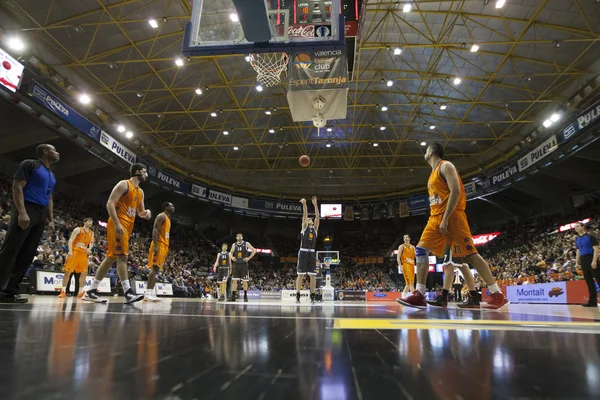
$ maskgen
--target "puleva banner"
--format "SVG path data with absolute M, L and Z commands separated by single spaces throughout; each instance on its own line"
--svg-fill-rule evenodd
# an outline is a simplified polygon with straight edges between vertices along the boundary
M 104 131 L 101 131 L 100 136 L 100 143 L 109 150 L 123 160 L 130 164 L 136 163 L 136 155 L 130 150 Z

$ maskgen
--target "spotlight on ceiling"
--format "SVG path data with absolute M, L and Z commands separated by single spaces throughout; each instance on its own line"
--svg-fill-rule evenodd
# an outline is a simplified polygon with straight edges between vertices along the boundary
M 462 80 L 461 79 L 460 77 L 455 77 L 455 79 L 453 81 L 454 84 L 456 85 L 460 84 Z
M 383 111 L 384 112 L 388 110 L 388 107 L 384 105 L 384 106 L 381 107 L 381 111 Z
M 378 147 L 379 144 L 376 142 L 375 141 L 372 145 L 374 146 L 372 147 Z
M 229 131 L 225 130 L 223 131 L 223 135 L 227 136 L 228 134 L 229 136 Z
M 121 133 L 125 132 L 126 128 L 124 127 L 126 126 L 120 125 L 117 126 L 117 130 L 120 134 Z
M 275 130 L 273 129 L 269 129 L 269 133 L 274 134 L 275 132 Z
M 263 90 L 263 88 L 261 84 L 257 84 L 256 86 L 256 90 L 259 92 L 262 92 Z
M 553 113 L 550 118 L 550 119 L 552 122 L 556 122 L 560 120 L 561 118 L 561 114 L 557 113 Z
M 440 105 L 440 110 L 444 110 L 448 107 L 446 105 Z
M 238 146 L 234 146 L 233 149 L 234 150 L 236 151 L 240 149 L 239 148 Z
M 178 57 L 175 61 L 176 66 L 180 67 L 184 65 L 184 63 L 183 59 L 179 58 Z
M 271 110 L 267 109 L 266 111 L 265 109 L 265 114 L 267 115 L 271 115 L 272 114 Z
M 419 144 L 422 146 L 426 146 L 426 141 L 425 143 L 424 141 Z
M 245 61 L 248 62 L 250 62 L 251 61 L 251 57 L 248 55 L 245 56 Z
M 380 131 L 385 131 L 386 129 L 386 127 L 385 126 L 381 126 L 380 129 Z
M 237 13 L 230 13 L 229 17 L 232 22 L 239 22 L 239 15 L 238 17 Z
M 543 126 L 546 128 L 550 127 L 553 123 L 550 119 L 548 119 L 543 122 Z
M 398 47 L 396 47 L 395 49 L 394 47 L 393 54 L 396 55 L 400 55 L 402 53 L 402 49 Z
M 129 130 L 126 134 L 126 138 L 130 139 L 134 136 L 132 132 L 130 131 Z
M 411 3 L 407 3 L 405 4 L 404 4 L 403 8 L 403 12 L 405 13 L 409 13 L 411 11 L 412 7 Z
M 394 86 L 392 85 L 394 84 L 393 80 L 388 80 L 386 84 L 388 87 Z
M 497 0 L 495 4 L 495 8 L 499 9 L 501 8 L 505 5 L 506 1 L 507 0 Z
M 217 113 L 213 111 L 213 112 L 210 113 L 211 117 L 217 117 Z
M 203 93 L 201 89 L 200 88 L 196 88 L 195 91 L 195 92 L 197 95 L 201 95 Z
M 478 51 L 479 50 L 479 46 L 477 44 L 473 44 L 470 49 L 471 50 L 469 51 L 474 53 Z
M 16 51 L 20 51 L 24 50 L 25 46 L 24 42 L 20 37 L 16 36 L 12 36 L 7 40 L 7 44 L 10 49 Z
M 433 130 L 437 127 L 434 125 L 430 125 L 429 128 L 431 130 Z
M 326 145 L 327 148 L 329 148 L 333 145 L 332 144 L 331 142 L 327 142 Z
M 87 94 L 86 93 L 82 93 L 81 95 L 80 93 L 78 100 L 83 104 L 89 104 L 91 101 L 91 97 Z
M 147 21 L 152 28 L 157 29 L 159 25 L 158 24 L 157 20 L 155 19 L 151 19 Z

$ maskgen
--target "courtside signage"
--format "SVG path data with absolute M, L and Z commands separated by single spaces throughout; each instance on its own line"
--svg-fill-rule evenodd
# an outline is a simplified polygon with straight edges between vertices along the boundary
M 62 289 L 62 281 L 65 274 L 58 272 L 51 272 L 36 270 L 36 290 L 39 292 L 60 292 Z M 110 278 L 104 277 L 98 288 L 98 293 L 111 294 Z M 94 276 L 86 276 L 85 290 L 88 290 L 91 286 Z M 70 290 L 74 291 L 74 281 L 71 281 Z
M 156 282 L 155 287 L 156 291 L 158 295 L 167 296 L 173 296 L 172 283 L 164 283 Z M 147 281 L 135 281 L 134 279 L 133 284 L 134 282 L 133 289 L 135 294 L 144 294 L 147 287 Z
M 283 303 L 295 303 L 296 301 L 296 291 L 294 290 L 282 290 L 281 293 L 281 299 Z M 310 301 L 310 291 L 308 290 L 301 290 L 300 295 L 300 302 L 303 303 L 309 303 Z
M 101 129 L 97 126 L 86 119 L 47 90 L 36 82 L 33 82 L 31 88 L 31 95 L 34 100 L 67 122 L 72 126 L 80 130 L 93 139 L 98 140 L 99 138 Z
M 127 163 L 132 164 L 136 162 L 136 155 L 130 150 L 104 131 L 101 131 L 100 136 L 100 143 L 109 150 Z
M 532 165 L 544 158 L 552 152 L 557 149 L 558 145 L 556 135 L 552 135 L 551 137 L 531 151 L 523 157 L 519 159 L 518 164 L 519 171 L 522 171 L 528 168 Z
M 17 89 L 20 85 L 24 69 L 24 66 L 11 56 L 2 49 L 0 49 L 0 84 L 5 87 L 12 92 L 16 92 Z
M 533 284 L 513 286 L 509 286 L 506 288 L 508 301 L 512 303 L 542 303 L 563 304 L 567 303 L 567 289 L 566 282 L 553 282 L 555 283 Z
M 562 131 L 562 143 L 568 140 L 582 129 L 589 125 L 593 123 L 600 118 L 600 100 L 593 105 L 587 109 L 582 113 L 574 120 L 565 127 Z

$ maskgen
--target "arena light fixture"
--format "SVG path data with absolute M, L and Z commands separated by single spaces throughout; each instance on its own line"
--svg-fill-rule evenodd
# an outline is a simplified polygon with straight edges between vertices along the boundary
M 453 81 L 454 84 L 456 85 L 460 84 L 462 80 L 461 79 L 460 77 L 455 77 Z
M 543 126 L 546 128 L 550 127 L 553 123 L 554 122 L 549 119 L 548 119 L 543 122 Z
M 398 47 L 396 47 L 395 49 L 394 47 L 393 54 L 396 55 L 400 55 L 402 53 L 402 49 Z
M 217 113 L 213 111 L 214 112 L 212 112 L 209 114 L 213 117 L 217 117 Z
M 178 57 L 175 61 L 176 66 L 180 67 L 184 65 L 184 63 L 183 59 L 179 58 Z
M 227 136 L 228 134 L 229 136 L 229 131 L 225 130 L 223 131 L 223 135 Z
M 507 0 L 497 0 L 495 4 L 495 8 L 498 9 L 502 8 L 505 5 L 506 1 Z
M 125 132 L 126 128 L 124 127 L 126 126 L 120 125 L 117 126 L 117 130 L 120 134 L 121 133 Z
M 258 92 L 262 92 L 263 90 L 263 89 L 262 85 L 258 84 L 256 85 L 256 89 Z
M 332 132 L 333 128 L 331 127 L 329 127 L 325 130 L 327 130 L 327 132 Z
M 248 62 L 250 62 L 251 61 L 251 57 L 248 55 L 245 56 L 245 61 Z
M 407 3 L 405 4 L 404 4 L 403 8 L 403 12 L 405 13 L 409 13 L 411 11 L 412 7 L 411 3 Z
M 195 92 L 197 95 L 201 95 L 203 93 L 201 89 L 200 88 L 196 88 L 195 91 Z
M 388 110 L 388 107 L 384 105 L 384 106 L 381 107 L 381 111 L 383 111 L 384 112 Z
M 550 118 L 550 119 L 552 122 L 556 122 L 560 120 L 561 119 L 561 115 L 558 113 L 553 113 Z
M 20 37 L 16 36 L 11 36 L 13 37 L 8 38 L 7 43 L 8 47 L 12 50 L 16 51 L 20 51 L 24 50 L 25 46 L 24 42 Z
M 156 19 L 152 19 L 148 20 L 149 25 L 153 28 L 156 29 L 158 28 L 158 23 Z
M 388 87 L 394 86 L 392 85 L 394 84 L 393 80 L 388 80 L 386 84 Z
M 433 130 L 437 127 L 434 125 L 430 125 L 429 128 L 431 130 Z
M 474 53 L 478 51 L 479 50 L 479 46 L 477 44 L 473 44 L 470 49 L 470 52 Z
M 239 17 L 237 13 L 230 13 L 229 17 L 232 22 L 239 22 Z
M 448 107 L 445 105 L 441 105 L 440 108 L 440 110 L 444 110 Z
M 425 143 L 424 141 L 419 144 L 422 146 L 426 146 L 426 141 Z
M 275 132 L 275 130 L 273 129 L 269 129 L 269 133 L 274 134 Z
M 133 134 L 131 131 L 127 131 L 126 136 L 125 134 L 126 138 L 130 139 L 133 138 L 134 135 Z
M 330 148 L 332 146 L 331 142 L 327 142 L 326 145 L 327 148 Z
M 235 151 L 239 150 L 239 147 L 237 146 L 233 146 L 233 150 Z
M 380 129 L 380 131 L 382 131 L 386 130 L 386 127 L 385 126 L 381 126 Z
M 265 114 L 267 115 L 271 115 L 272 113 L 270 109 L 266 109 L 268 110 L 265 110 Z
M 379 146 L 378 142 L 374 142 L 373 145 L 373 147 L 378 147 Z
M 84 93 L 83 93 L 79 95 L 79 102 L 81 102 L 83 104 L 87 104 L 91 103 L 91 98 L 88 94 Z

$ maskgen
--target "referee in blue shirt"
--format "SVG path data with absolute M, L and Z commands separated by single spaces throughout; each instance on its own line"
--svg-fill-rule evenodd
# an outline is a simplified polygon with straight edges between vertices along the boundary
M 577 260 L 579 265 L 581 265 L 583 274 L 589 290 L 589 302 L 582 305 L 585 307 L 597 307 L 597 293 L 594 278 L 600 285 L 600 270 L 597 264 L 599 255 L 599 244 L 597 238 L 587 232 L 587 227 L 582 223 L 579 222 L 574 226 L 578 236 L 576 240 L 577 254 Z
M 52 225 L 53 221 L 53 202 L 52 197 L 56 183 L 54 175 L 50 170 L 51 165 L 59 161 L 59 155 L 54 146 L 47 144 L 42 144 L 36 147 L 37 160 L 28 159 L 21 162 L 14 176 L 12 189 L 13 199 L 10 222 L 7 231 L 5 241 L 0 251 L 0 303 L 26 303 L 27 299 L 19 297 L 19 285 L 32 262 L 44 231 L 47 219 Z

